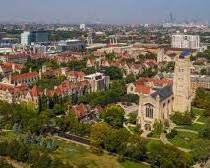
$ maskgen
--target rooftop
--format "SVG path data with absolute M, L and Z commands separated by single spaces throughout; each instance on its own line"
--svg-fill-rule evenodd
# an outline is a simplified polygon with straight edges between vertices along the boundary
M 153 93 L 150 95 L 155 99 L 156 99 L 158 95 L 160 99 L 160 101 L 162 101 L 171 96 L 173 93 L 172 85 L 169 85 L 160 89 L 158 89 Z

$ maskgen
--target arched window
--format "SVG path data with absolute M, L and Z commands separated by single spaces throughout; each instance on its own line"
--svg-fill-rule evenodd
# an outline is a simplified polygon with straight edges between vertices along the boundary
M 164 108 L 166 104 L 164 102 L 163 107 Z
M 131 91 L 132 93 L 134 89 L 132 85 L 130 89 L 131 89 Z
M 149 118 L 153 118 L 154 116 L 154 106 L 151 104 L 147 104 L 145 105 L 146 107 L 146 117 Z

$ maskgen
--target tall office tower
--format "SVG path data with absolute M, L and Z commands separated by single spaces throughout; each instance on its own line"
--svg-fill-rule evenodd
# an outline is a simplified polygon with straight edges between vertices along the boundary
M 171 14 L 170 12 L 169 17 L 169 23 L 174 23 L 175 21 L 175 19 L 172 12 Z
M 24 45 L 29 45 L 31 42 L 31 33 L 27 31 L 26 31 L 22 33 L 21 36 L 21 44 Z
M 180 48 L 195 49 L 200 49 L 200 36 L 196 35 L 189 35 L 179 34 L 175 34 L 177 35 L 172 35 L 172 48 Z
M 191 76 L 190 78 L 191 70 L 191 64 L 189 56 L 187 53 L 187 51 L 184 51 L 180 56 L 176 58 L 175 66 L 175 70 L 173 84 L 173 90 L 174 98 L 173 107 L 173 111 L 178 112 L 183 112 L 181 113 L 188 112 L 191 110 L 192 91 L 191 90 Z
M 31 34 L 31 42 L 39 43 L 44 42 L 48 42 L 48 37 L 49 35 L 47 31 L 32 31 Z

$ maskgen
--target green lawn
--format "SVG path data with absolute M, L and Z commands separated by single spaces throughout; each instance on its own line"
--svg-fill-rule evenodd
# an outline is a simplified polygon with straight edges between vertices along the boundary
M 150 168 L 150 166 L 144 164 L 136 163 L 130 161 L 126 161 L 120 164 L 125 168 Z
M 129 161 L 126 161 L 121 163 L 117 161 L 117 157 L 109 155 L 105 153 L 101 155 L 97 155 L 91 152 L 91 150 L 87 147 L 75 144 L 70 142 L 68 143 L 62 140 L 58 140 L 59 148 L 55 151 L 54 152 L 52 156 L 55 157 L 62 159 L 64 162 L 68 162 L 78 166 L 84 165 L 89 168 L 150 168 L 146 165 Z
M 198 120 L 198 122 L 202 122 L 205 123 L 209 121 L 210 119 L 210 117 L 201 116 Z
M 192 110 L 192 112 L 194 116 L 198 116 L 199 115 L 200 117 L 197 122 L 201 122 L 204 123 L 203 125 L 201 124 L 197 124 L 197 123 L 190 125 L 183 126 L 177 127 L 183 129 L 187 129 L 195 131 L 199 131 L 203 129 L 205 126 L 205 123 L 208 122 L 209 118 L 204 116 L 203 117 L 203 113 L 204 109 L 201 109 L 193 107 Z
M 153 147 L 154 144 L 159 144 L 163 143 L 159 140 L 148 140 L 147 138 L 146 143 L 146 147 L 148 152 L 150 152 L 152 147 Z
M 17 138 L 17 134 L 13 132 L 1 132 L 0 135 L 0 141 L 13 140 L 15 140 Z M 20 136 L 22 136 L 21 133 Z
M 59 146 L 59 148 L 53 152 L 52 152 L 51 156 L 55 158 L 59 158 L 66 163 L 70 163 L 74 165 L 76 165 L 80 167 L 95 168 L 149 168 L 149 166 L 139 163 L 129 161 L 121 162 L 123 163 L 118 162 L 117 157 L 110 155 L 109 155 L 105 153 L 101 155 L 97 155 L 91 152 L 91 151 L 88 147 L 77 144 L 71 142 L 67 142 L 63 140 L 60 140 L 56 139 L 56 142 Z M 10 140 L 14 140 L 17 138 L 17 134 L 13 132 L 4 132 L 0 134 L 0 139 L 1 141 Z M 32 145 L 32 147 L 36 148 L 40 147 L 36 145 Z
M 201 115 L 203 115 L 203 111 L 206 111 L 204 109 L 200 109 L 195 107 L 192 107 L 192 111 L 191 109 L 192 114 L 196 116 L 197 115 L 203 116 Z
M 187 129 L 195 131 L 199 131 L 203 129 L 205 125 L 197 124 L 195 122 L 195 124 L 183 126 L 176 128 L 179 129 Z
M 178 135 L 176 135 L 174 139 L 169 140 L 171 143 L 178 147 L 180 147 L 192 150 L 192 153 L 194 157 L 199 158 L 210 153 L 210 140 L 204 139 L 199 137 L 199 135 L 193 133 L 183 132 L 178 131 Z

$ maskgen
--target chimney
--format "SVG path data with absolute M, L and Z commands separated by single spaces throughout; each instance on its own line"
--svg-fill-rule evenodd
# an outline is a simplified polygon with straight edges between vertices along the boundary
M 12 64 L 12 71 L 14 74 L 15 70 L 15 64 Z
M 39 73 L 39 78 L 41 81 L 42 77 L 42 72 L 40 68 Z
M 12 83 L 11 74 L 10 72 L 9 76 L 8 80 L 9 78 L 9 83 L 11 84 Z
M 45 97 L 47 94 L 47 89 L 45 87 L 44 92 Z
M 42 73 L 44 73 L 48 70 L 47 69 L 46 65 L 43 65 L 42 68 Z
M 66 68 L 61 68 L 61 75 L 67 76 L 66 75 Z

